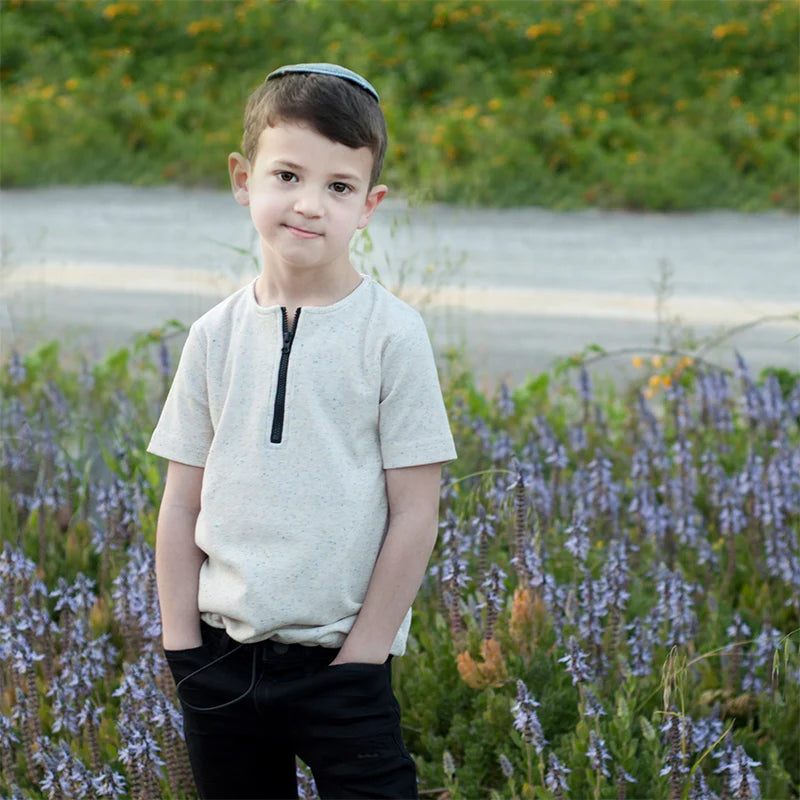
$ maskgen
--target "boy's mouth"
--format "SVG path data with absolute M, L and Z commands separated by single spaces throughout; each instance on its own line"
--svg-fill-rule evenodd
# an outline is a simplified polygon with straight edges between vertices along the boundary
M 321 233 L 300 228 L 285 223 L 284 226 L 291 234 L 300 238 L 310 239 L 318 237 L 322 235 Z

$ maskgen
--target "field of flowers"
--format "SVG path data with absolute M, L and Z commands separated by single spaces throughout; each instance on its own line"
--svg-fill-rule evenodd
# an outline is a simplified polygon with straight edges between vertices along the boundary
M 532 378 L 512 391 L 502 384 L 496 395 L 477 389 L 470 375 L 451 366 L 445 379 L 447 401 L 461 457 L 443 477 L 441 536 L 416 607 L 408 656 L 396 661 L 395 683 L 404 711 L 404 734 L 418 763 L 423 797 L 475 800 L 483 798 L 798 798 L 800 787 L 800 380 L 784 372 L 753 377 L 742 360 L 735 376 L 685 358 L 656 358 L 653 376 L 625 388 L 597 387 L 584 366 Z M 171 377 L 173 329 L 167 327 L 92 365 L 50 344 L 2 366 L 2 547 L 0 567 L 0 793 L 6 798 L 176 798 L 193 796 L 173 686 L 162 654 L 152 546 L 164 466 L 143 451 Z M 302 796 L 314 797 L 313 783 L 300 764 Z
M 385 178 L 396 192 L 417 199 L 496 206 L 531 205 L 565 208 L 588 206 L 646 209 L 736 208 L 746 210 L 798 207 L 800 4 L 797 0 L 591 0 L 576 2 L 557 0 L 202 0 L 0 0 L 3 100 L 0 133 L 0 178 L 5 186 L 103 182 L 227 185 L 226 156 L 239 145 L 245 97 L 279 64 L 336 60 L 368 76 L 380 90 L 391 136 Z

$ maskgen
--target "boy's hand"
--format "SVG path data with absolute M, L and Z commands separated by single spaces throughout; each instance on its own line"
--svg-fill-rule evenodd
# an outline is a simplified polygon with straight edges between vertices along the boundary
M 206 556 L 195 544 L 194 537 L 196 520 L 200 510 L 203 469 L 170 460 L 168 468 L 165 489 L 159 512 L 156 540 L 156 573 L 162 625 L 162 643 L 165 650 L 180 650 L 198 647 L 202 644 L 198 603 L 198 587 L 199 573 Z
M 335 659 L 331 662 L 330 666 L 334 666 L 349 663 L 380 664 L 385 663 L 388 657 L 388 651 L 383 653 L 383 650 L 376 650 L 373 652 L 366 651 L 356 652 L 348 652 L 345 644 Z
M 199 627 L 193 632 L 188 631 L 184 633 L 175 632 L 167 636 L 166 634 L 162 636 L 162 645 L 164 649 L 170 651 L 185 650 L 200 647 L 203 643 Z
M 374 568 L 364 602 L 352 628 L 332 665 L 355 662 L 381 664 L 386 661 L 397 632 L 419 589 L 437 534 L 441 463 L 423 465 L 385 470 L 387 493 L 389 504 L 389 528 Z

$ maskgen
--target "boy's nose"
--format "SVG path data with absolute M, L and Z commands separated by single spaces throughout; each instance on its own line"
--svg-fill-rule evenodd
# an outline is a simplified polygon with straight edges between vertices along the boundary
M 294 210 L 301 215 L 308 217 L 317 217 L 322 215 L 323 208 L 320 194 L 317 190 L 308 189 L 298 194 L 295 199 Z

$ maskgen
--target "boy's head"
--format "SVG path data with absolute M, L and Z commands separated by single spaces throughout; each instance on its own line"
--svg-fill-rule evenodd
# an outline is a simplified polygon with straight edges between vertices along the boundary
M 244 117 L 243 154 L 252 164 L 256 159 L 260 134 L 268 127 L 283 123 L 306 124 L 328 139 L 355 149 L 367 146 L 373 154 L 373 164 L 370 180 L 370 188 L 376 184 L 381 171 L 387 143 L 386 125 L 376 90 L 359 75 L 337 65 L 320 63 L 285 66 L 271 73 L 264 82 L 249 98 Z

